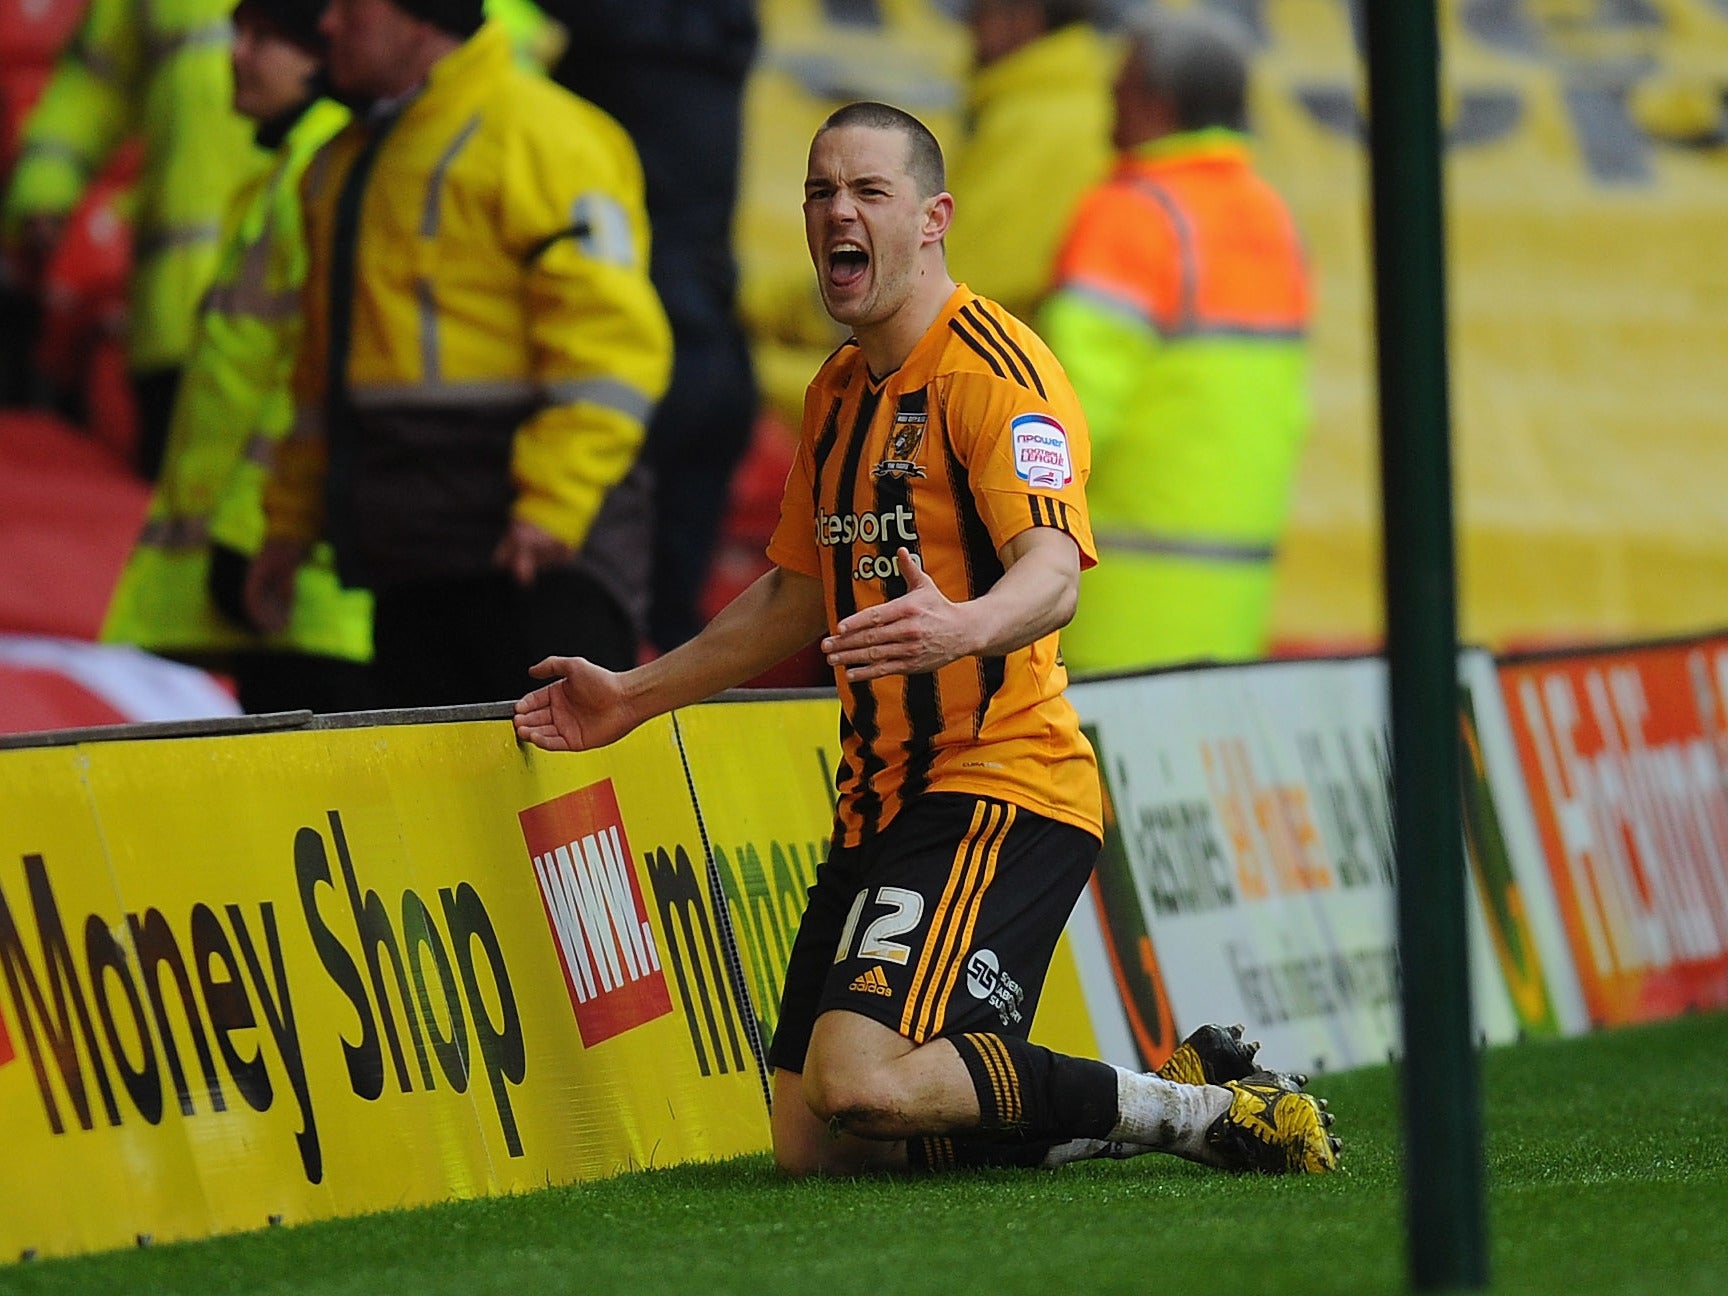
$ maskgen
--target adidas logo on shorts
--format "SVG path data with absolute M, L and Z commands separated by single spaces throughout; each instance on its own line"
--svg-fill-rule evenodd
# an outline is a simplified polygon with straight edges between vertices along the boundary
M 873 965 L 851 982 L 848 989 L 853 992 L 892 996 L 892 991 L 881 967 Z

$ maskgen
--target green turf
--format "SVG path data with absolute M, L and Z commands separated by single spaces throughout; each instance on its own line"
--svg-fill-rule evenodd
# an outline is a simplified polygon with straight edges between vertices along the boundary
M 1347 1142 L 1346 1173 L 1316 1180 L 1235 1179 L 1160 1157 L 1041 1173 L 1004 1171 L 915 1180 L 785 1183 L 764 1158 L 658 1171 L 532 1194 L 152 1249 L 0 1268 L 0 1292 L 420 1294 L 658 1292 L 865 1293 L 1032 1294 L 1164 1291 L 1222 1296 L 1400 1291 L 1406 1283 L 1394 1073 L 1379 1068 L 1317 1080 L 1312 1089 L 1330 1098 Z M 1508 1293 L 1650 1293 L 1719 1296 L 1728 1288 L 1728 1014 L 1578 1039 L 1492 1050 L 1483 1058 L 1493 1291 Z

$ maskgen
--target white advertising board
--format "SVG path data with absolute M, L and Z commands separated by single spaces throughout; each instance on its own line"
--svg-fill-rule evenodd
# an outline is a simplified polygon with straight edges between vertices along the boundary
M 1094 912 L 1070 925 L 1095 1019 L 1113 1017 L 1107 1000 L 1117 998 L 1134 1054 L 1110 1058 L 1124 1065 L 1153 1065 L 1187 1031 L 1205 1021 L 1242 1022 L 1264 1046 L 1263 1061 L 1285 1069 L 1339 1070 L 1383 1060 L 1399 1047 L 1399 968 L 1396 948 L 1395 869 L 1389 813 L 1385 665 L 1366 659 L 1258 664 L 1077 684 L 1070 693 L 1099 750 L 1108 803 L 1106 842 L 1090 897 Z M 1479 902 L 1470 892 L 1473 997 L 1477 1032 L 1493 1042 L 1516 1038 L 1519 1024 L 1490 946 Z

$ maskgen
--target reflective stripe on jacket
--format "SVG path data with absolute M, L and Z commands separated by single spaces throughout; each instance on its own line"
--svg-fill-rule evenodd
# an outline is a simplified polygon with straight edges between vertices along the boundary
M 307 270 L 299 197 L 299 180 L 314 152 L 346 123 L 348 111 L 329 101 L 318 101 L 295 123 L 272 159 L 235 197 L 215 277 L 199 316 L 175 406 L 163 470 L 142 534 L 117 585 L 101 637 L 179 656 L 243 650 L 295 650 L 362 661 L 370 657 L 370 597 L 338 586 L 326 547 L 301 568 L 290 626 L 280 636 L 251 635 L 222 616 L 211 601 L 207 585 L 212 541 L 247 555 L 256 554 L 263 540 L 263 487 L 276 447 L 292 421 L 288 386 L 300 333 L 299 292 Z
M 647 227 L 640 167 L 630 139 L 607 114 L 554 85 L 513 67 L 505 32 L 490 24 L 435 66 L 426 86 L 389 123 L 354 122 L 315 159 L 303 183 L 312 266 L 306 293 L 307 330 L 295 379 L 296 424 L 266 497 L 272 532 L 303 537 L 337 534 L 342 560 L 373 582 L 426 578 L 485 568 L 510 513 L 577 547 L 585 543 L 603 502 L 636 461 L 649 415 L 668 382 L 671 332 L 647 275 Z M 332 279 L 351 268 L 351 311 L 333 311 Z M 326 517 L 326 497 L 340 516 Z
M 1088 492 L 1102 568 L 1117 563 L 1117 573 L 1084 586 L 1077 626 L 1063 642 L 1078 670 L 1104 666 L 1087 660 L 1089 642 L 1106 634 L 1105 624 L 1192 620 L 1179 655 L 1252 656 L 1263 642 L 1272 563 L 1308 418 L 1306 333 L 1312 305 L 1309 278 L 1298 234 L 1283 200 L 1252 170 L 1245 140 L 1233 131 L 1209 130 L 1167 137 L 1122 158 L 1113 175 L 1084 199 L 1058 260 L 1055 288 L 1040 317 L 1040 326 L 1081 396 L 1093 433 L 1094 469 Z M 1164 595 L 1151 584 L 1134 585 L 1122 572 L 1160 568 L 1181 569 L 1180 589 Z M 1210 632 L 1206 600 L 1218 604 Z
M 75 206 L 90 179 L 120 142 L 136 130 L 144 134 L 144 166 L 134 192 L 134 262 L 129 296 L 127 348 L 131 367 L 139 371 L 178 366 L 188 351 L 199 300 L 214 271 L 225 211 L 237 186 L 261 161 L 249 123 L 232 110 L 230 0 L 91 0 L 88 12 L 24 127 L 21 154 L 5 204 L 8 227 L 31 214 L 65 214 Z

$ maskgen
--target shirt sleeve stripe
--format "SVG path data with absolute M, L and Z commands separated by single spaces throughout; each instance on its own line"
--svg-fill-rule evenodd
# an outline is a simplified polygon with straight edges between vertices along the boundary
M 971 349 L 984 360 L 998 377 L 1004 378 L 1008 376 L 994 355 L 963 326 L 959 318 L 950 319 L 950 327 L 966 344 Z
M 1033 385 L 1041 398 L 1048 398 L 1047 392 L 1035 367 L 1027 354 L 1013 339 L 993 313 L 980 309 L 978 314 L 1016 355 L 1031 378 Z
M 1023 374 L 1006 347 L 994 336 L 979 312 L 970 304 L 960 309 L 959 316 L 977 333 L 980 338 L 1005 364 L 1009 373 L 1023 388 L 1032 389 L 1032 385 Z

